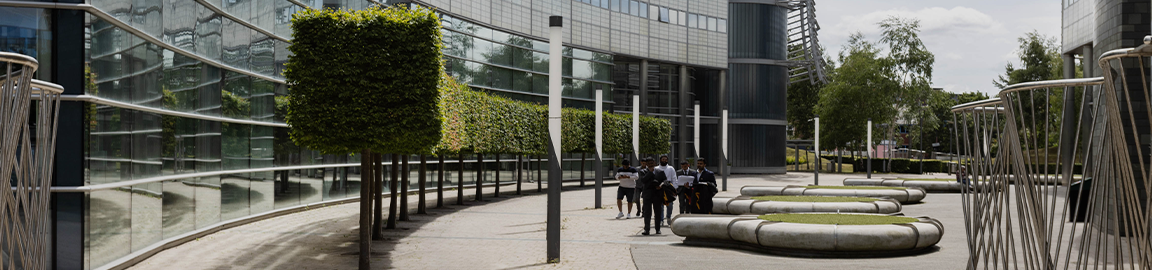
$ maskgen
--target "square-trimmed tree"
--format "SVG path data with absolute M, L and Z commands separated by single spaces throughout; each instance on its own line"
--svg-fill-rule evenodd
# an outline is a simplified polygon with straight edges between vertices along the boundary
M 361 10 L 305 10 L 292 15 L 293 42 L 288 48 L 294 55 L 289 57 L 285 74 L 286 80 L 291 87 L 289 112 L 285 121 L 292 126 L 291 137 L 297 144 L 326 153 L 352 153 L 368 149 L 378 153 L 431 154 L 441 138 L 443 119 L 439 106 L 442 45 L 439 20 L 432 10 L 418 7 L 411 9 L 401 6 L 394 6 L 386 9 L 372 8 Z
M 361 179 L 360 270 L 369 268 L 372 188 L 370 153 L 431 154 L 441 141 L 444 118 L 440 110 L 438 88 L 443 70 L 442 61 L 442 40 L 438 16 L 431 10 L 419 7 L 411 9 L 398 5 L 383 9 L 376 7 L 361 10 L 304 10 L 292 15 L 293 42 L 288 48 L 292 52 L 284 74 L 291 89 L 286 123 L 291 126 L 290 136 L 297 145 L 332 154 L 361 153 Z M 390 209 L 390 221 L 395 215 L 395 206 Z M 396 198 L 396 188 L 393 180 L 392 195 Z

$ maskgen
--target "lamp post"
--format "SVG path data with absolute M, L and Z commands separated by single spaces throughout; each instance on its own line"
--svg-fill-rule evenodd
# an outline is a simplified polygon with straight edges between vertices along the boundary
M 603 171 L 603 163 L 602 159 L 603 155 L 602 150 L 603 139 L 602 135 L 603 123 L 603 90 L 597 89 L 595 92 L 595 129 L 594 137 L 596 157 L 594 162 L 595 178 L 595 203 L 594 207 L 597 209 L 602 209 L 602 201 Z
M 727 109 L 722 111 L 721 128 L 721 147 L 723 152 L 721 156 L 722 180 L 722 191 L 727 191 L 728 176 L 730 173 L 730 168 L 728 165 L 728 135 L 729 125 L 728 116 L 729 114 Z
M 871 143 L 872 137 L 872 122 L 870 117 L 867 122 L 867 138 L 866 142 L 867 152 L 867 163 L 866 167 L 867 173 L 867 178 L 871 180 L 871 175 L 872 169 L 871 171 L 872 147 Z
M 815 114 L 814 121 L 815 123 L 814 152 L 816 160 L 816 167 L 814 171 L 814 184 L 819 186 L 819 169 L 822 164 L 822 160 L 819 156 L 820 150 L 819 137 L 820 139 L 820 125 L 819 116 Z
M 560 153 L 562 115 L 561 110 L 562 80 L 562 60 L 563 16 L 550 16 L 549 73 L 549 91 L 548 102 L 550 140 L 549 149 L 549 168 L 546 236 L 547 262 L 558 262 L 560 257 L 560 206 L 562 178 Z

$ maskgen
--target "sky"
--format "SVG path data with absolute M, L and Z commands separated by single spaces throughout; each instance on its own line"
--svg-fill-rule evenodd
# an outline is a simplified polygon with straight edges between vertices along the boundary
M 920 37 L 929 51 L 935 53 L 935 63 L 933 75 L 933 86 L 951 92 L 983 92 L 992 96 L 999 90 L 991 83 L 999 74 L 1004 74 L 1006 63 L 1018 63 L 1018 38 L 1034 30 L 1046 36 L 1059 40 L 1061 20 L 1060 0 L 978 0 L 956 1 L 924 0 L 816 0 L 816 16 L 822 29 L 818 32 L 821 45 L 826 48 L 826 54 L 835 60 L 846 43 L 850 34 L 860 32 L 868 41 L 879 42 L 880 32 L 877 23 L 891 16 L 920 19 L 921 29 Z

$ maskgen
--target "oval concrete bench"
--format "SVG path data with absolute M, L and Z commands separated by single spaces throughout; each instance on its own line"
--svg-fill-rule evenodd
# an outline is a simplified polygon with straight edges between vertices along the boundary
M 713 214 L 757 214 L 814 212 L 835 213 L 839 212 L 848 213 L 877 213 L 884 214 L 901 212 L 902 207 L 898 201 L 888 198 L 874 198 L 878 201 L 868 202 L 800 202 L 778 201 L 764 201 L 756 200 L 746 196 L 731 198 L 713 198 Z
M 743 186 L 740 191 L 741 195 L 746 196 L 795 195 L 838 196 L 869 197 L 882 197 L 891 198 L 896 200 L 903 204 L 919 202 L 927 195 L 923 189 L 912 187 L 901 189 L 838 189 L 808 188 L 808 186 L 792 185 L 787 186 Z
M 953 181 L 939 181 L 917 180 L 891 179 L 845 179 L 843 183 L 846 186 L 883 186 L 906 187 L 913 187 L 920 188 L 928 192 L 962 192 L 966 185 Z
M 843 225 L 773 222 L 760 219 L 755 215 L 737 215 L 739 216 L 685 214 L 673 218 L 671 229 L 675 235 L 685 237 L 684 244 L 695 245 L 745 248 L 783 255 L 810 257 L 867 257 L 911 254 L 925 251 L 937 244 L 943 235 L 943 226 L 939 221 L 926 217 L 916 217 L 920 221 L 904 224 L 864 225 Z

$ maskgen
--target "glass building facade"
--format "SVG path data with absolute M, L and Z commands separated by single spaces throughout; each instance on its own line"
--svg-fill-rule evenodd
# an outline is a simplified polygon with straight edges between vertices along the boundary
M 41 64 L 36 77 L 66 87 L 60 118 L 55 187 L 85 191 L 54 193 L 51 257 L 55 269 L 98 269 L 112 267 L 161 248 L 166 244 L 244 220 L 315 204 L 356 200 L 360 188 L 359 155 L 327 155 L 293 144 L 284 121 L 288 91 L 282 72 L 290 54 L 292 13 L 305 9 L 333 8 L 364 9 L 375 3 L 363 0 L 207 0 L 203 1 L 61 0 L 53 1 L 11 1 L 0 3 L 0 50 L 34 56 Z M 442 15 L 446 71 L 475 90 L 527 101 L 545 103 L 548 73 L 547 16 L 565 16 L 565 45 L 563 49 L 563 106 L 593 109 L 596 90 L 602 90 L 608 113 L 638 113 L 669 119 L 673 126 L 671 156 L 675 159 L 698 157 L 719 160 L 719 112 L 728 105 L 728 32 L 737 28 L 729 24 L 727 1 L 544 0 L 540 1 L 484 0 L 388 1 L 378 2 L 414 4 L 434 8 Z M 510 155 L 485 155 L 482 161 L 473 156 L 446 156 L 444 164 L 430 156 L 428 170 L 446 169 L 445 184 L 454 187 L 462 167 L 465 185 L 515 181 L 516 169 L 538 170 L 546 160 Z M 565 153 L 563 179 L 593 178 L 592 155 Z M 408 172 L 412 188 L 418 187 L 418 156 L 408 157 L 410 168 L 392 168 L 390 156 L 385 155 L 386 170 Z M 700 103 L 702 119 L 700 152 L 693 145 L 695 103 Z M 634 157 L 606 152 L 604 167 L 612 167 L 615 159 Z M 546 173 L 523 173 L 526 181 L 539 181 Z M 435 173 L 425 180 L 435 187 Z M 638 97 L 641 107 L 631 106 Z
M 788 36 L 787 31 L 788 8 L 782 3 L 755 1 L 730 1 L 731 19 L 733 23 L 729 40 L 729 76 L 731 83 L 729 103 L 731 126 L 730 144 L 741 146 L 731 148 L 730 157 L 734 173 L 784 173 L 786 133 L 787 86 L 789 82 L 787 55 Z

